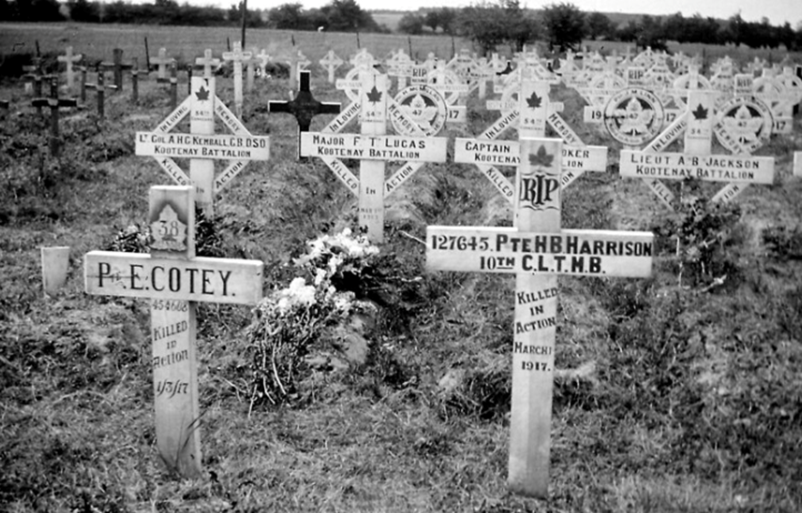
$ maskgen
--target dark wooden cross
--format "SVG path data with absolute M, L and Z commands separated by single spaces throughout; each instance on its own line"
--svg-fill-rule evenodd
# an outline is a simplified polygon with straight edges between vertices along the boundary
M 133 68 L 131 64 L 126 64 L 122 62 L 123 58 L 123 50 L 116 47 L 113 51 L 113 62 L 104 62 L 100 65 L 103 70 L 113 70 L 114 76 L 114 87 L 118 92 L 123 90 L 123 80 L 122 76 L 124 70 Z
M 55 157 L 59 154 L 59 107 L 73 107 L 77 105 L 77 100 L 70 98 L 59 98 L 58 93 L 58 80 L 54 78 L 51 82 L 50 98 L 38 98 L 33 100 L 32 104 L 38 108 L 45 107 L 49 107 L 51 111 L 51 127 L 50 150 L 51 155 Z
M 105 86 L 105 79 L 104 74 L 101 70 L 96 70 L 97 79 L 95 83 L 89 83 L 85 81 L 85 75 L 82 75 L 83 84 L 81 97 L 83 102 L 85 99 L 85 89 L 94 89 L 97 94 L 97 106 L 98 114 L 101 119 L 104 119 L 105 115 L 104 109 L 105 99 L 105 88 L 115 88 L 114 85 Z
M 299 153 L 300 151 L 300 134 L 303 132 L 308 132 L 313 117 L 319 114 L 338 114 L 342 106 L 338 103 L 326 103 L 316 100 L 313 96 L 310 90 L 310 77 L 311 73 L 308 71 L 300 71 L 300 87 L 298 92 L 291 101 L 268 101 L 268 112 L 285 113 L 290 113 L 296 118 L 299 127 L 298 142 Z

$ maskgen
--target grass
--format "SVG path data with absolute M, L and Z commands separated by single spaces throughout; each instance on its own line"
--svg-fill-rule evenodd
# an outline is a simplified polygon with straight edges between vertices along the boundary
M 802 182 L 790 176 L 789 151 L 800 149 L 796 136 L 774 138 L 760 153 L 778 155 L 775 185 L 750 187 L 736 200 L 740 214 L 722 225 L 718 259 L 733 265 L 722 285 L 711 287 L 717 268 L 678 280 L 679 263 L 670 234 L 677 222 L 638 180 L 623 180 L 615 172 L 620 144 L 577 121 L 575 93 L 559 88 L 554 96 L 566 103 L 566 118 L 586 143 L 610 145 L 610 172 L 584 175 L 565 191 L 563 227 L 656 230 L 659 236 L 655 277 L 646 280 L 562 278 L 556 361 L 561 373 L 555 384 L 549 499 L 515 497 L 506 491 L 513 279 L 503 276 L 424 272 L 422 239 L 427 224 L 510 224 L 509 210 L 476 168 L 451 163 L 426 166 L 391 197 L 382 264 L 385 275 L 403 278 L 403 308 L 380 310 L 366 363 L 343 372 L 309 372 L 300 384 L 302 401 L 250 411 L 247 328 L 253 316 L 246 307 L 201 305 L 198 334 L 204 477 L 182 480 L 162 468 L 155 450 L 148 311 L 146 301 L 90 297 L 83 293 L 81 255 L 107 246 L 120 228 L 145 219 L 148 187 L 169 182 L 154 160 L 133 156 L 133 132 L 153 129 L 169 112 L 167 88 L 143 80 L 139 105 L 132 105 L 128 93 L 109 95 L 106 120 L 95 119 L 92 107 L 63 115 L 64 152 L 60 161 L 47 157 L 47 119 L 37 117 L 17 84 L 6 84 L 1 94 L 12 99 L 12 108 L 0 126 L 0 259 L 4 271 L 0 291 L 0 467 L 0 509 L 9 511 L 196 512 L 326 511 L 623 512 L 794 512 L 802 508 L 802 384 L 797 371 L 802 360 L 802 269 L 799 258 Z M 285 80 L 264 81 L 246 100 L 244 123 L 254 133 L 271 134 L 271 161 L 250 164 L 220 196 L 214 224 L 225 257 L 262 259 L 266 264 L 266 290 L 286 285 L 294 275 L 288 264 L 314 236 L 350 225 L 356 216 L 354 199 L 321 163 L 295 160 L 296 125 L 288 116 L 261 114 L 265 101 L 286 96 Z M 39 289 L 39 246 L 64 245 L 72 247 L 70 280 L 58 296 L 45 299 Z M 471 99 L 471 123 L 446 135 L 478 134 L 496 118 Z M 678 193 L 712 196 L 718 184 L 668 184 Z M 320 101 L 343 101 L 341 93 L 317 78 L 312 85 Z M 218 96 L 229 103 L 234 95 L 229 79 L 219 78 Z M 311 127 L 318 130 L 328 118 L 320 116 Z

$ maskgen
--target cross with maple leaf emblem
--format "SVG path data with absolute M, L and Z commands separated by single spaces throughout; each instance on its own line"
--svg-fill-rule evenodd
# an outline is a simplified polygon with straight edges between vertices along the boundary
M 420 168 L 424 162 L 446 162 L 447 138 L 426 137 L 423 129 L 401 109 L 395 101 L 387 97 L 388 76 L 364 69 L 359 75 L 361 84 L 358 100 L 350 105 L 321 132 L 306 132 L 301 134 L 300 155 L 321 158 L 324 162 L 358 199 L 359 225 L 373 243 L 383 242 L 384 216 L 384 198 Z M 412 135 L 386 135 L 388 114 L 406 127 Z M 361 122 L 360 134 L 339 133 L 357 114 Z M 358 159 L 360 167 L 358 179 L 342 162 L 342 158 Z M 386 180 L 385 170 L 387 161 L 405 162 Z
M 269 136 L 253 136 L 216 95 L 214 78 L 192 77 L 191 82 L 191 94 L 152 132 L 136 132 L 135 155 L 154 157 L 162 169 L 179 185 L 193 185 L 197 188 L 195 199 L 209 216 L 214 212 L 214 199 L 246 166 L 251 160 L 269 160 Z M 169 133 L 186 115 L 190 115 L 190 134 Z M 219 119 L 234 134 L 215 134 L 215 116 Z M 231 161 L 221 175 L 215 176 L 215 163 L 217 159 Z M 189 176 L 179 167 L 173 158 L 189 158 Z
M 518 165 L 519 142 L 515 141 L 490 142 L 508 129 L 517 126 L 520 138 L 529 137 L 545 137 L 547 124 L 566 142 L 562 149 L 561 177 L 563 189 L 569 185 L 586 171 L 607 171 L 607 147 L 587 146 L 560 115 L 562 104 L 549 102 L 550 82 L 525 80 L 508 84 L 501 101 L 495 105 L 505 114 L 475 139 L 456 138 L 454 161 L 475 164 L 511 204 L 514 200 L 512 183 L 496 169 L 496 165 L 511 166 Z M 525 71 L 522 76 L 533 76 Z
M 427 227 L 426 268 L 431 271 L 452 271 L 510 273 L 516 276 L 512 355 L 512 388 L 508 484 L 512 492 L 528 496 L 546 498 L 548 494 L 552 397 L 557 316 L 558 275 L 578 275 L 603 277 L 646 277 L 651 274 L 654 234 L 646 232 L 625 232 L 561 229 L 561 141 L 553 139 L 523 138 L 520 142 L 514 193 L 514 227 Z
M 653 191 L 670 209 L 674 208 L 675 194 L 658 179 L 684 180 L 690 178 L 708 181 L 731 182 L 714 196 L 712 201 L 729 201 L 750 183 L 772 183 L 774 174 L 774 159 L 770 157 L 754 157 L 745 152 L 725 158 L 712 154 L 712 137 L 715 130 L 722 130 L 721 123 L 713 114 L 716 92 L 693 90 L 688 93 L 687 109 L 641 151 L 622 150 L 620 157 L 620 176 L 642 178 Z M 662 152 L 684 133 L 684 153 Z
M 85 291 L 92 295 L 150 299 L 156 444 L 160 457 L 170 470 L 188 478 L 196 478 L 202 474 L 200 434 L 200 420 L 196 347 L 196 302 L 254 305 L 262 298 L 263 261 L 195 257 L 195 216 L 194 191 L 192 187 L 159 186 L 150 189 L 150 209 L 148 218 L 151 229 L 150 254 L 95 251 L 86 254 L 84 260 Z

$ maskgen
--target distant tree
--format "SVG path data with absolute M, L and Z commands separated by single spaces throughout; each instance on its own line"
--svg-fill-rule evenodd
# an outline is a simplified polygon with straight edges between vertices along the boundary
M 785 46 L 787 50 L 791 51 L 797 49 L 796 40 L 796 34 L 792 28 L 789 22 L 786 21 L 783 26 L 776 29 L 776 33 L 777 39 L 779 43 Z
M 405 14 L 399 21 L 397 29 L 399 32 L 408 34 L 417 35 L 423 33 L 424 23 L 424 17 L 421 16 L 415 13 L 410 12 Z
M 458 12 L 454 9 L 445 7 L 435 9 L 427 10 L 423 18 L 424 25 L 430 27 L 433 32 L 436 32 L 438 28 L 441 28 L 444 33 L 451 34 L 454 30 L 454 23 Z
M 270 28 L 281 29 L 296 30 L 305 28 L 306 20 L 301 3 L 286 3 L 268 11 L 268 24 Z
M 611 21 L 609 17 L 602 13 L 598 12 L 592 12 L 586 17 L 587 30 L 587 34 L 590 39 L 612 39 L 615 35 L 615 24 Z
M 617 31 L 617 37 L 620 41 L 627 42 L 632 42 L 636 40 L 639 33 L 639 28 L 637 22 L 634 20 L 630 19 L 626 25 L 620 27 Z
M 522 9 L 518 0 L 501 0 L 495 4 L 485 2 L 467 7 L 460 10 L 455 23 L 456 32 L 474 41 L 481 49 L 483 53 L 491 52 L 497 45 L 508 44 L 515 50 L 521 50 L 524 44 L 534 41 L 537 37 L 539 25 L 533 16 Z
M 71 19 L 77 22 L 95 22 L 99 21 L 99 12 L 98 5 L 93 2 L 91 3 L 87 0 L 70 0 L 67 5 L 68 5 Z
M 638 27 L 638 32 L 636 40 L 637 47 L 646 48 L 650 48 L 654 50 L 667 50 L 666 37 L 660 19 L 645 15 L 642 18 Z
M 585 23 L 584 14 L 579 8 L 572 4 L 568 3 L 561 3 L 559 4 L 550 4 L 544 8 L 542 15 L 542 20 L 548 40 L 550 48 L 557 48 L 560 53 L 568 49 L 576 49 L 580 46 L 585 34 Z
M 326 17 L 328 29 L 334 31 L 353 32 L 359 30 L 377 30 L 378 26 L 368 12 L 362 10 L 358 3 L 354 0 L 332 0 L 332 2 L 322 7 L 321 10 Z

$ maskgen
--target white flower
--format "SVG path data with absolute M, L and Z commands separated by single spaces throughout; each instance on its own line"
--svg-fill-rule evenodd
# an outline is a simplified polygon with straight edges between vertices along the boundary
M 316 287 L 320 286 L 322 283 L 327 277 L 327 272 L 323 269 L 317 269 L 316 275 L 315 278 L 314 283 Z

